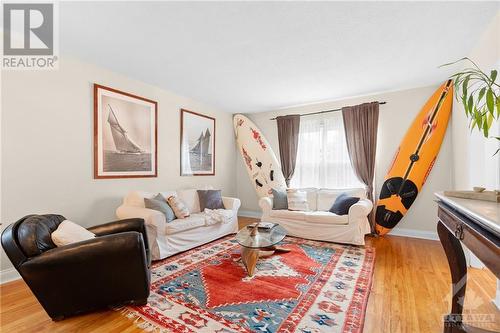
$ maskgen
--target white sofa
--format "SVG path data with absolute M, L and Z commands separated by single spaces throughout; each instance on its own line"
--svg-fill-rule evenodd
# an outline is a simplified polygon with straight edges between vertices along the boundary
M 241 203 L 239 199 L 235 198 L 223 197 L 223 202 L 226 209 L 233 212 L 232 217 L 225 223 L 217 222 L 205 213 L 200 211 L 200 206 L 198 196 L 195 189 L 189 189 L 185 190 L 159 192 L 166 198 L 176 193 L 180 199 L 185 203 L 190 212 L 190 216 L 184 219 L 177 219 L 167 223 L 164 214 L 159 211 L 145 208 L 144 198 L 152 198 L 158 194 L 158 192 L 131 191 L 123 200 L 123 204 L 116 209 L 116 215 L 120 219 L 139 217 L 145 220 L 152 260 L 158 260 L 212 241 L 226 235 L 237 232 L 238 226 L 237 213 Z
M 310 211 L 273 210 L 273 197 L 263 197 L 258 201 L 263 213 L 261 221 L 278 223 L 286 229 L 289 235 L 309 239 L 358 245 L 365 245 L 364 235 L 370 233 L 370 228 L 367 216 L 371 211 L 373 207 L 372 202 L 366 198 L 364 189 L 354 189 L 344 190 L 306 188 L 308 189 L 299 189 L 307 192 L 307 200 Z M 362 198 L 357 203 L 350 207 L 348 214 L 340 216 L 327 211 L 330 209 L 338 195 L 346 191 L 349 195 Z

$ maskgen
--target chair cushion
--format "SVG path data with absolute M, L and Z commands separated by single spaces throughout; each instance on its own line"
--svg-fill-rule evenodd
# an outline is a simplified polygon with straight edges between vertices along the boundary
M 64 220 L 64 221 L 60 223 L 57 229 L 51 234 L 51 238 L 55 245 L 59 247 L 67 245 L 78 242 L 84 241 L 90 239 L 95 238 L 95 234 L 89 231 L 83 227 L 75 223 L 68 220 Z
M 32 215 L 25 218 L 20 224 L 17 229 L 17 236 L 18 242 L 22 250 L 27 257 L 31 257 L 36 256 L 46 251 L 56 247 L 51 237 L 52 232 L 56 230 L 60 223 L 65 220 L 65 216 L 50 214 L 45 215 Z
M 221 191 L 222 190 L 197 190 L 197 192 L 199 199 L 200 209 L 202 213 L 206 209 L 204 208 L 213 209 L 225 209 L 222 198 Z
M 347 193 L 342 193 L 342 194 L 338 196 L 329 211 L 337 215 L 347 215 L 349 211 L 349 208 L 360 200 L 360 199 L 361 198 L 357 197 L 348 196 Z
M 161 212 L 165 215 L 167 223 L 173 221 L 176 217 L 173 210 L 172 209 L 169 205 L 164 197 L 159 193 L 154 198 L 150 199 L 148 198 L 144 198 L 144 202 L 145 208 L 156 210 Z
M 272 189 L 273 201 L 273 210 L 283 210 L 288 209 L 287 197 L 287 193 L 283 191 L 279 191 L 274 189 Z
M 300 211 L 279 210 L 272 210 L 269 215 L 270 217 L 277 218 L 288 219 L 304 221 L 305 220 L 306 212 Z
M 169 235 L 203 226 L 205 225 L 205 215 L 201 213 L 193 214 L 187 218 L 181 219 L 177 219 L 171 222 L 166 225 L 166 234 Z
M 330 224 L 345 225 L 349 224 L 348 215 L 344 215 L 340 216 L 332 213 L 330 212 L 318 211 L 314 211 L 316 212 L 307 212 L 305 215 L 305 221 L 313 223 Z

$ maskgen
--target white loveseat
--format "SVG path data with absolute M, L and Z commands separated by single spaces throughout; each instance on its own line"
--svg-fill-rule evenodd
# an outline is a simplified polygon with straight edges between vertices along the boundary
M 116 209 L 116 215 L 120 219 L 139 217 L 145 220 L 151 254 L 153 260 L 158 260 L 212 241 L 226 235 L 237 232 L 238 226 L 237 213 L 241 203 L 239 199 L 235 198 L 223 197 L 223 203 L 226 209 L 232 211 L 232 217 L 224 223 L 218 222 L 205 213 L 200 211 L 200 206 L 197 192 L 195 189 L 172 191 L 159 192 L 166 198 L 175 194 L 185 203 L 190 213 L 189 217 L 182 219 L 177 219 L 167 223 L 165 215 L 159 211 L 145 208 L 144 198 L 152 198 L 158 194 L 158 192 L 131 191 L 123 200 L 123 204 Z
M 364 189 L 356 189 L 342 190 L 309 188 L 300 190 L 307 192 L 309 211 L 273 210 L 273 197 L 263 197 L 258 201 L 263 213 L 261 221 L 278 223 L 286 229 L 289 235 L 309 239 L 358 245 L 365 245 L 364 235 L 370 233 L 370 228 L 367 216 L 371 211 L 373 207 L 372 202 L 366 198 Z M 361 198 L 358 202 L 350 207 L 348 214 L 339 216 L 328 211 L 330 209 L 338 195 L 345 192 L 349 195 Z

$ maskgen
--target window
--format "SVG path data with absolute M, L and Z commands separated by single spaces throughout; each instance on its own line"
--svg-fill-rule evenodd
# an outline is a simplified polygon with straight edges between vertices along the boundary
M 301 119 L 299 135 L 299 141 L 296 165 L 294 175 L 291 181 L 291 186 L 297 188 L 313 187 L 322 188 L 358 188 L 364 186 L 357 178 L 351 165 L 346 145 L 343 121 L 341 112 L 333 112 L 327 114 L 307 116 Z

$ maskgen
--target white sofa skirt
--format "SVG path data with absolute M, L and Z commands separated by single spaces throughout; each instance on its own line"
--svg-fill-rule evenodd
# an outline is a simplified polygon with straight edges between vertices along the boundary
M 287 230 L 287 235 L 301 238 L 331 242 L 358 245 L 365 245 L 365 234 L 370 233 L 370 228 L 367 220 L 359 223 L 355 223 L 343 225 L 339 225 L 331 223 L 313 223 L 305 221 L 268 217 L 266 217 L 261 220 L 268 222 L 278 223 Z
M 156 228 L 147 225 L 148 240 L 152 240 L 150 243 L 150 248 L 153 260 L 162 259 L 173 255 L 196 247 L 207 243 L 227 235 L 236 233 L 238 230 L 237 216 L 228 223 L 223 224 L 219 223 L 207 226 L 203 226 L 168 235 L 156 236 Z

